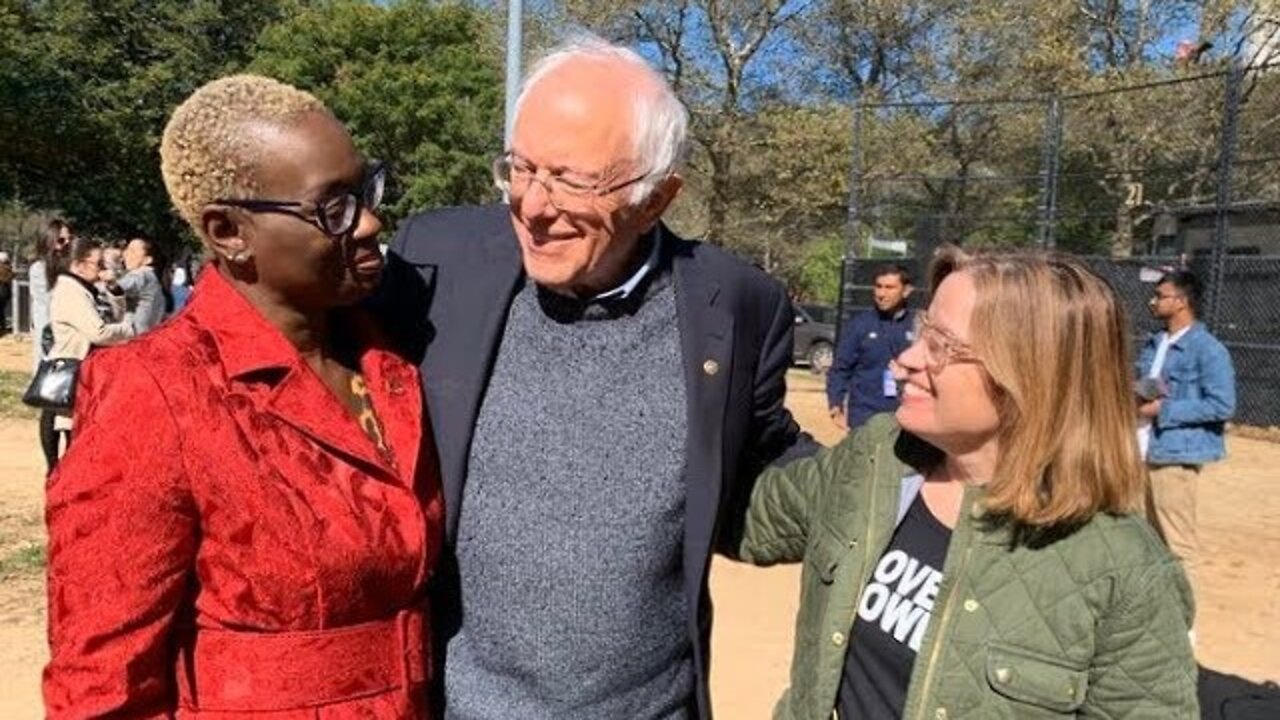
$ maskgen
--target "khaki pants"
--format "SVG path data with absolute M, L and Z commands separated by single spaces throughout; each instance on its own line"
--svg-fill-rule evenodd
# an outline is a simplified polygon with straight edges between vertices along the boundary
M 1180 560 L 1194 593 L 1199 546 L 1197 528 L 1196 496 L 1201 467 L 1196 465 L 1164 465 L 1160 466 L 1149 466 L 1149 481 L 1147 497 L 1148 518 L 1174 556 Z

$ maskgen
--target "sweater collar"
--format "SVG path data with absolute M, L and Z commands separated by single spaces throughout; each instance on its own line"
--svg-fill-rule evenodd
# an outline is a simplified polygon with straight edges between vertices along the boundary
M 642 241 L 650 241 L 651 247 L 645 261 L 627 281 L 613 290 L 587 298 L 573 297 L 557 293 L 534 283 L 526 291 L 532 290 L 542 312 L 558 323 L 573 323 L 579 321 L 602 321 L 635 314 L 647 301 L 665 288 L 671 281 L 670 273 L 671 259 L 666 251 L 666 243 L 662 243 L 660 226 L 656 226 L 653 232 L 642 237 Z

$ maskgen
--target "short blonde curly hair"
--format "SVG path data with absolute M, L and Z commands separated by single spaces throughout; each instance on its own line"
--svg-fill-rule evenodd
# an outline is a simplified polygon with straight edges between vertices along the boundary
M 258 190 L 256 177 L 257 163 L 262 149 L 250 129 L 259 122 L 286 128 L 304 115 L 317 112 L 329 114 L 327 107 L 311 94 L 269 77 L 240 73 L 211 81 L 198 89 L 175 109 L 163 133 L 160 149 L 162 175 L 170 198 L 178 213 L 199 233 L 202 210 L 217 198 L 240 199 L 249 198 Z

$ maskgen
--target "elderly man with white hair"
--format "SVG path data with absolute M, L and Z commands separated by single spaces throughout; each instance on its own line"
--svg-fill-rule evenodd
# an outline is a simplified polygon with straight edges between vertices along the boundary
M 459 720 L 545 718 L 564 720 L 709 718 L 708 671 L 711 614 L 707 583 L 710 556 L 762 467 L 816 450 L 783 406 L 794 314 L 782 285 L 719 248 L 679 239 L 660 219 L 681 188 L 680 165 L 686 145 L 687 113 L 664 79 L 634 52 L 593 39 L 561 46 L 534 66 L 519 97 L 510 149 L 494 162 L 494 178 L 510 203 L 492 207 L 448 209 L 421 214 L 406 221 L 391 249 L 389 272 L 380 301 L 396 327 L 415 334 L 444 477 L 451 567 L 437 579 L 436 628 L 443 628 L 444 717 Z

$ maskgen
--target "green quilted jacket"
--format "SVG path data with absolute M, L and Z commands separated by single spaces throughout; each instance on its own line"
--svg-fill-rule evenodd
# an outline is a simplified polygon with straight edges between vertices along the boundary
M 1196 668 L 1187 634 L 1192 616 L 1190 590 L 1183 573 L 1140 517 L 1102 514 L 1073 531 L 1020 541 L 1012 530 L 983 517 L 980 489 L 970 489 L 951 539 L 934 608 L 913 669 L 903 716 L 908 720 L 974 720 L 1078 717 L 1136 720 L 1197 718 Z M 757 565 L 803 561 L 801 603 L 797 619 L 789 688 L 775 707 L 774 717 L 781 720 L 826 720 L 839 717 L 834 708 L 857 605 L 865 584 L 892 536 L 901 499 L 901 479 L 913 472 L 899 457 L 911 443 L 887 415 L 877 417 L 836 447 L 761 475 L 750 496 L 749 509 L 729 524 L 730 553 Z

